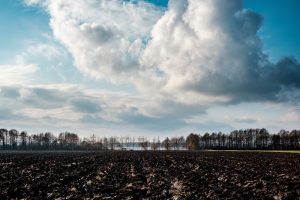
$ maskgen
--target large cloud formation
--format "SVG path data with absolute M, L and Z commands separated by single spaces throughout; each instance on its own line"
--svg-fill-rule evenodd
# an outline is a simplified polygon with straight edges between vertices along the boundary
M 229 2 L 225 2 L 214 0 L 170 0 L 166 12 L 152 4 L 141 1 L 101 0 L 54 0 L 46 1 L 27 1 L 28 5 L 43 2 L 51 17 L 50 23 L 55 37 L 64 44 L 71 53 L 79 70 L 94 77 L 106 79 L 117 83 L 126 81 L 132 83 L 142 92 L 153 89 L 159 93 L 187 95 L 201 101 L 204 96 L 223 98 L 226 102 L 277 100 L 278 95 L 283 89 L 295 88 L 299 89 L 300 85 L 298 78 L 300 74 L 300 67 L 298 62 L 291 58 L 284 58 L 278 63 L 271 63 L 263 52 L 261 41 L 257 34 L 262 24 L 262 17 L 252 11 L 243 9 L 242 0 L 233 0 Z
M 207 0 L 195 1 L 197 0 L 182 1 L 170 1 L 168 10 L 165 14 L 157 23 L 152 31 L 152 39 L 147 47 L 143 58 L 154 66 L 159 66 L 166 78 L 166 88 L 172 91 L 180 89 L 182 91 L 193 91 L 210 95 L 218 95 L 230 97 L 230 101 L 241 101 L 274 100 L 283 87 L 300 87 L 299 81 L 296 77 L 300 76 L 300 65 L 294 60 L 289 58 L 285 58 L 277 64 L 270 63 L 267 57 L 262 51 L 262 45 L 257 33 L 262 23 L 262 17 L 252 11 L 243 9 L 241 0 L 225 1 Z
M 99 0 L 24 0 L 28 5 L 39 5 L 49 12 L 50 22 L 54 37 L 66 47 L 73 57 L 75 66 L 82 72 L 98 79 L 105 79 L 117 84 L 130 83 L 135 87 L 140 95 L 140 101 L 133 105 L 125 105 L 125 113 L 120 113 L 119 118 L 130 122 L 153 123 L 178 115 L 181 120 L 179 124 L 186 124 L 183 119 L 204 113 L 206 108 L 212 105 L 231 104 L 243 102 L 282 101 L 291 101 L 293 97 L 299 95 L 300 83 L 300 64 L 293 58 L 287 57 L 276 63 L 272 63 L 262 49 L 262 41 L 257 34 L 263 23 L 262 17 L 252 11 L 243 8 L 242 0 L 221 1 L 217 0 L 169 0 L 168 6 L 165 10 L 145 1 Z M 81 102 L 75 101 L 71 104 L 81 111 L 86 107 L 89 113 L 94 109 L 105 112 L 105 108 L 99 107 L 85 100 Z

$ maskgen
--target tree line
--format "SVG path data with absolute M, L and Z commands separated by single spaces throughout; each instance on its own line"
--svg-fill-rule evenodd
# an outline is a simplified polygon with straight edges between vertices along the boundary
M 48 132 L 29 135 L 25 130 L 20 132 L 15 129 L 8 130 L 2 128 L 0 131 L 0 149 L 5 150 L 183 150 L 214 149 L 218 150 L 227 149 L 237 150 L 242 149 L 249 150 L 260 149 L 293 150 L 300 149 L 300 130 L 294 130 L 290 131 L 282 130 L 274 134 L 270 134 L 265 128 L 259 129 L 255 129 L 235 130 L 229 133 L 215 132 L 211 133 L 199 134 L 190 133 L 187 137 L 167 137 L 162 140 L 159 138 L 152 138 L 151 140 L 146 137 L 105 137 L 99 138 L 94 134 L 89 137 L 81 138 L 75 133 L 67 132 L 63 132 L 56 136 L 52 133 Z
M 178 137 L 166 138 L 162 141 L 158 138 L 154 138 L 151 140 L 145 137 L 105 137 L 99 138 L 94 134 L 89 137 L 80 138 L 77 133 L 65 132 L 59 133 L 57 137 L 53 133 L 49 132 L 34 134 L 29 134 L 25 131 L 20 132 L 15 129 L 10 129 L 10 130 L 2 128 L 0 131 L 0 149 L 3 150 L 131 150 L 129 149 L 138 150 L 161 150 L 165 149 L 170 150 L 177 150 L 185 148 L 185 137 Z
M 187 149 L 217 149 L 245 150 L 256 150 L 254 149 L 262 150 L 266 149 L 277 150 L 300 150 L 300 130 L 291 130 L 293 131 L 282 130 L 274 134 L 270 134 L 267 129 L 263 128 L 261 129 L 255 129 L 235 130 L 227 134 L 221 132 L 215 133 L 206 133 L 202 135 L 196 134 L 190 134 L 187 138 Z

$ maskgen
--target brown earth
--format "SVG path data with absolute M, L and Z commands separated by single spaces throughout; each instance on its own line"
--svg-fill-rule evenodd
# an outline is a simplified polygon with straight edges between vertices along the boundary
M 115 152 L 108 151 L 104 152 L 66 152 L 0 153 L 0 199 L 123 199 L 300 199 L 300 154 L 276 153 L 228 152 L 138 152 L 133 151 Z

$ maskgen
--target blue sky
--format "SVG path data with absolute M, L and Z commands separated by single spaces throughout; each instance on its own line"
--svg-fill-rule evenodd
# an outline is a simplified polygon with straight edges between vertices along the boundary
M 22 49 L 26 47 L 26 43 L 33 40 L 37 40 L 42 39 L 41 33 L 51 32 L 48 24 L 49 18 L 47 13 L 35 8 L 25 8 L 22 1 L 5 0 L 0 2 L 0 17 L 1 29 L 0 27 L 1 35 L 0 39 L 1 47 L 1 54 L 0 54 L 2 62 L 9 61 Z
M 300 57 L 300 47 L 296 44 L 300 44 L 300 29 L 299 31 L 300 23 L 299 19 L 300 15 L 298 9 L 300 6 L 300 2 L 296 0 L 292 0 L 286 1 L 281 0 L 273 1 L 270 6 L 270 1 L 266 0 L 245 0 L 245 7 L 252 9 L 262 15 L 264 19 L 261 36 L 262 35 L 263 42 L 266 50 L 274 60 L 277 60 L 284 56 L 293 56 L 299 59 Z
M 219 5 L 216 0 L 193 1 L 189 4 L 172 0 L 168 8 L 168 0 L 150 0 L 146 3 L 133 4 L 129 2 L 97 0 L 95 5 L 79 0 L 73 2 L 32 0 L 2 0 L 0 4 L 0 79 L 0 112 L 0 126 L 11 128 L 15 127 L 32 131 L 58 131 L 71 130 L 87 135 L 94 131 L 98 134 L 118 134 L 120 129 L 124 130 L 124 134 L 166 135 L 171 134 L 182 135 L 192 132 L 217 131 L 228 131 L 233 129 L 265 127 L 275 132 L 282 128 L 296 129 L 300 121 L 299 90 L 299 81 L 295 80 L 300 73 L 299 64 L 300 56 L 299 1 L 295 0 L 271 2 L 267 0 L 235 0 L 228 6 Z M 215 12 L 206 6 L 208 1 L 213 2 Z M 209 20 L 225 14 L 215 21 Z M 190 36 L 191 30 L 198 36 Z M 249 8 L 250 12 L 242 11 Z

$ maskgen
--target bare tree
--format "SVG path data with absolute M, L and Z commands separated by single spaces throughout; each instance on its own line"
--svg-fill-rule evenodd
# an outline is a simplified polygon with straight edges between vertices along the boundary
M 162 144 L 165 149 L 166 150 L 170 150 L 170 139 L 167 137 L 162 143 Z
M 27 132 L 26 131 L 22 131 L 20 134 L 21 140 L 21 145 L 23 149 L 26 148 L 27 140 Z
M 0 129 L 0 138 L 2 141 L 2 149 L 5 149 L 7 143 L 7 139 L 8 131 L 7 129 Z
M 156 151 L 158 148 L 158 144 L 155 138 L 154 138 L 152 143 L 151 146 L 151 150 Z
M 191 133 L 187 138 L 186 140 L 187 148 L 190 150 L 197 150 L 199 149 L 199 145 L 200 139 L 199 135 Z
M 15 129 L 13 129 L 9 130 L 9 134 L 8 132 L 10 139 L 10 144 L 13 149 L 16 148 L 17 144 L 17 140 L 19 132 Z
M 182 136 L 178 138 L 179 149 L 185 148 L 186 146 L 185 142 L 186 142 L 184 137 Z
M 210 144 L 210 137 L 209 133 L 205 133 L 202 137 L 202 141 L 204 144 L 204 148 L 207 148 L 205 149 L 209 148 Z

